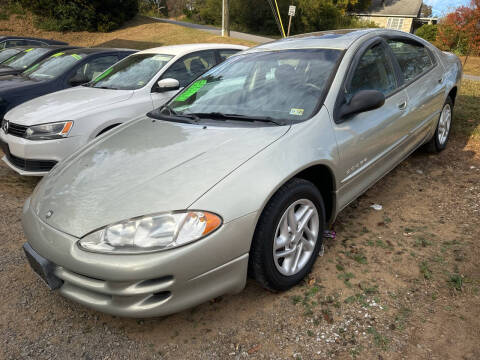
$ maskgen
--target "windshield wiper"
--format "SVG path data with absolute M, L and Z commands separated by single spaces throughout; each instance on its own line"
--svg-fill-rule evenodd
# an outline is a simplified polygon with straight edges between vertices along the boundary
M 273 119 L 272 117 L 264 116 L 251 116 L 236 114 L 227 114 L 219 112 L 213 112 L 209 113 L 189 113 L 189 115 L 194 115 L 200 118 L 207 118 L 217 120 L 236 120 L 253 122 L 257 122 L 272 123 L 280 126 L 281 124 Z
M 168 112 L 168 116 L 183 118 L 192 119 L 190 120 L 199 121 L 200 119 L 200 117 L 195 114 L 191 113 L 186 114 L 182 113 L 179 113 L 174 110 L 169 106 L 168 105 L 164 105 L 160 110 L 160 111 L 167 110 Z

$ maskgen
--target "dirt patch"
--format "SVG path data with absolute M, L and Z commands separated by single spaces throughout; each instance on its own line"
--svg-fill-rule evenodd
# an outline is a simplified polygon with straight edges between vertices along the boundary
M 0 358 L 62 359 L 67 358 L 225 359 L 233 358 L 318 359 L 328 358 L 347 359 L 480 359 L 480 243 L 480 150 L 478 106 L 480 93 L 478 89 L 467 84 L 457 100 L 454 134 L 447 149 L 439 155 L 428 155 L 419 150 L 341 213 L 334 227 L 338 234 L 336 240 L 327 240 L 325 255 L 318 259 L 310 276 L 300 285 L 284 293 L 274 294 L 261 289 L 255 282 L 249 281 L 245 290 L 237 295 L 223 297 L 184 312 L 163 318 L 141 320 L 123 319 L 92 311 L 48 291 L 28 267 L 21 250 L 24 239 L 19 218 L 23 202 L 39 180 L 19 177 L 4 165 L 0 164 L 0 286 L 2 297 L 0 305 Z M 382 205 L 382 210 L 376 211 L 370 207 L 373 203 Z
M 33 25 L 34 21 L 30 14 L 22 15 L 11 15 L 8 20 L 0 20 L 0 32 L 4 35 L 13 35 L 30 36 L 65 41 L 72 45 L 92 47 L 114 47 L 138 49 L 141 50 L 154 47 L 178 44 L 191 43 L 229 43 L 250 46 L 256 45 L 255 43 L 231 38 L 223 38 L 206 32 L 170 24 L 157 22 L 145 16 L 137 16 L 131 21 L 127 23 L 121 29 L 107 33 L 77 32 L 68 32 L 64 33 L 49 31 L 45 31 L 38 29 Z

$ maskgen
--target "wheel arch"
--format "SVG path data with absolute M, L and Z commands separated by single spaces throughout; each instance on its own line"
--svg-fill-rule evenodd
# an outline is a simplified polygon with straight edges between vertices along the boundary
M 447 96 L 451 98 L 453 103 L 454 106 L 455 104 L 455 102 L 458 90 L 457 86 L 455 85 L 449 92 Z
M 322 163 L 312 164 L 299 170 L 279 184 L 264 203 L 258 214 L 257 223 L 266 206 L 281 187 L 294 178 L 300 178 L 312 182 L 320 192 L 324 202 L 326 219 L 325 220 L 326 226 L 328 227 L 332 225 L 336 217 L 336 183 L 334 174 L 331 167 Z

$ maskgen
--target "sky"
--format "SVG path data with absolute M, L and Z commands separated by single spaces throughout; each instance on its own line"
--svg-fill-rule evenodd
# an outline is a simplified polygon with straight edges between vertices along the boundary
M 456 8 L 460 6 L 465 6 L 470 4 L 470 0 L 423 0 L 424 3 L 428 5 L 432 6 L 433 17 L 434 16 L 442 16 L 450 12 L 451 12 Z

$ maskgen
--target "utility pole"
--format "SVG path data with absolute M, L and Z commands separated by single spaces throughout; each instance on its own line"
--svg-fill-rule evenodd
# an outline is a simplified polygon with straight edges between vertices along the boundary
M 229 11 L 229 0 L 223 0 L 222 3 L 222 37 L 230 37 L 230 30 Z

